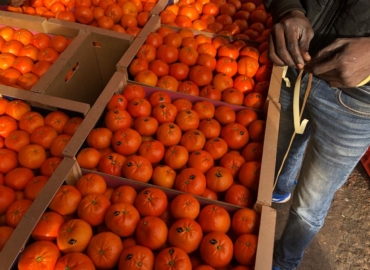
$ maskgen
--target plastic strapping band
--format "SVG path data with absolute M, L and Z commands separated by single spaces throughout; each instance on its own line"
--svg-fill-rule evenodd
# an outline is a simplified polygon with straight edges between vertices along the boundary
M 292 135 L 289 145 L 282 162 L 276 177 L 273 189 L 275 189 L 276 183 L 277 185 L 277 180 L 280 174 L 286 159 L 290 150 L 291 146 L 296 134 L 303 134 L 304 131 L 308 122 L 307 118 L 306 120 L 305 118 L 301 123 L 301 118 L 303 114 L 304 109 L 309 93 L 311 89 L 312 79 L 312 74 L 309 74 L 309 77 L 308 82 L 303 101 L 301 110 L 299 110 L 299 102 L 301 83 L 301 79 L 303 74 L 303 70 L 301 70 L 297 78 L 294 89 L 293 96 L 293 115 L 294 125 L 295 129 Z M 287 75 L 286 74 L 287 67 L 284 68 L 283 76 Z M 289 84 L 290 85 L 290 81 Z
M 370 83 L 370 74 L 369 76 L 357 85 L 357 87 L 363 86 L 364 85 L 368 83 L 369 81 Z

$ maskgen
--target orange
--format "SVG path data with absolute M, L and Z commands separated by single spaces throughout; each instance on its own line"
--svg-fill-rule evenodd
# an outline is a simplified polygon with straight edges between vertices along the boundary
M 6 214 L 5 213 L 8 208 L 16 199 L 15 191 L 11 188 L 6 186 L 1 185 L 0 188 L 1 197 L 0 198 L 0 215 Z
M 245 163 L 240 167 L 239 176 L 239 182 L 250 190 L 254 192 L 257 192 L 259 184 L 260 171 L 261 163 L 257 161 L 250 161 Z
M 169 166 L 165 165 L 159 165 L 154 168 L 151 181 L 152 179 L 153 184 L 154 184 L 158 186 L 168 188 L 172 188 L 174 184 L 177 175 L 175 170 Z
M 81 168 L 90 169 L 90 170 L 96 168 L 100 160 L 101 156 L 99 151 L 94 148 L 84 148 L 78 153 L 76 158 L 78 163 Z
M 39 194 L 49 179 L 49 177 L 47 176 L 40 175 L 31 179 L 26 185 L 24 189 L 24 195 L 26 199 L 32 200 L 32 201 L 36 199 L 36 198 Z
M 121 253 L 123 249 L 122 242 L 119 236 L 111 232 L 102 232 L 97 234 L 92 237 L 87 249 L 86 253 L 93 262 L 96 267 L 102 269 L 112 268 L 118 263 Z
M 199 214 L 198 218 L 198 222 L 202 228 L 202 229 L 204 233 L 208 233 L 214 231 L 222 232 L 225 233 L 229 230 L 231 223 L 231 219 L 229 214 L 225 209 L 220 206 L 209 204 L 202 208 L 202 209 Z
M 82 198 L 82 196 L 75 186 L 67 185 L 62 185 L 58 190 L 51 201 L 49 205 L 49 209 L 54 211 L 62 215 L 70 215 L 75 213 Z
M 18 159 L 20 164 L 25 167 L 32 169 L 36 169 L 40 168 L 43 162 L 47 159 L 47 155 L 45 149 L 42 147 L 36 144 L 29 144 L 20 149 L 18 153 Z
M 175 189 L 183 192 L 187 192 L 191 194 L 198 195 L 202 195 L 205 190 L 206 186 L 206 179 L 203 173 L 197 169 L 193 168 L 184 168 L 177 176 L 175 182 Z
M 185 251 L 188 254 L 194 251 L 198 248 L 203 237 L 202 227 L 193 219 L 189 218 L 182 218 L 176 220 L 169 229 L 168 234 L 168 241 L 171 246 L 178 247 Z
M 256 254 L 257 250 L 258 236 L 253 234 L 243 234 L 238 237 L 234 243 L 234 256 L 236 260 L 239 264 L 250 266 L 254 266 L 255 262 Z
M 66 253 L 76 252 L 80 252 L 84 251 L 87 247 L 93 235 L 93 232 L 91 227 L 88 223 L 81 219 L 71 219 L 63 224 L 59 229 L 56 242 L 61 252 Z
M 246 207 L 251 208 L 253 205 L 253 196 L 250 190 L 245 187 L 245 186 L 237 184 L 234 184 L 227 190 L 224 197 L 224 201 L 228 203 L 234 204 L 242 207 Z
M 140 219 L 140 215 L 136 208 L 133 205 L 124 203 L 113 203 L 107 210 L 105 214 L 105 223 L 108 229 L 116 234 L 121 237 L 125 237 L 130 236 L 134 233 L 138 223 Z
M 172 201 L 170 205 L 170 208 L 171 216 L 176 219 L 185 218 L 195 219 L 198 217 L 200 210 L 200 204 L 198 200 L 193 196 L 190 194 L 183 193 L 185 194 L 180 194 L 175 197 Z
M 205 176 L 206 176 L 207 188 L 215 192 L 222 192 L 226 191 L 230 188 L 233 183 L 233 176 L 231 172 L 227 169 L 219 166 L 217 166 L 210 168 L 207 172 Z
M 181 268 L 184 269 L 188 269 L 190 270 L 192 266 L 191 263 L 189 256 L 181 248 L 175 247 L 169 247 L 160 251 L 157 256 L 155 262 L 153 270 L 168 270 Z
M 141 216 L 161 216 L 167 207 L 168 203 L 167 195 L 161 189 L 157 188 L 146 188 L 141 191 L 138 194 L 135 200 L 134 204 L 136 208 L 139 212 Z
M 188 167 L 195 168 L 199 170 L 203 173 L 206 173 L 214 164 L 214 160 L 211 154 L 208 152 L 204 150 L 198 150 L 193 152 L 192 152 L 189 157 L 189 160 L 187 164 Z
M 131 186 L 126 185 L 122 185 L 116 188 L 115 188 L 110 199 L 112 204 L 117 203 L 125 203 L 133 205 L 135 201 L 137 195 L 137 191 Z
M 78 206 L 77 213 L 78 217 L 83 220 L 90 224 L 92 226 L 96 226 L 102 224 L 104 221 L 105 213 L 108 208 L 111 204 L 109 199 L 103 194 L 88 194 L 81 200 Z
M 135 233 L 138 244 L 146 247 L 152 250 L 156 250 L 165 244 L 167 239 L 168 233 L 168 229 L 166 224 L 163 220 L 158 217 L 152 216 L 146 216 L 140 220 L 136 228 L 136 233 Z
M 75 186 L 79 192 L 80 192 L 83 197 L 89 194 L 95 193 L 99 194 L 103 194 L 106 190 L 107 185 L 103 177 L 99 175 L 91 173 L 89 173 L 81 177 L 76 181 Z
M 219 268 L 227 266 L 231 261 L 233 257 L 233 243 L 229 237 L 224 233 L 217 231 L 213 231 L 204 236 L 201 242 L 200 247 L 200 254 L 203 261 L 209 265 L 215 268 Z
M 0 226 L 0 252 L 1 252 L 3 248 L 12 234 L 14 230 L 14 228 L 7 226 Z
M 251 233 L 257 233 L 259 228 L 260 222 L 260 217 L 254 210 L 246 208 L 243 208 L 234 213 L 231 225 L 234 232 L 238 235 L 246 234 Z
M 155 258 L 153 252 L 148 248 L 140 245 L 136 245 L 127 248 L 122 251 L 119 261 L 119 269 L 133 269 L 137 268 L 137 265 L 140 265 L 140 268 L 145 269 L 153 269 L 154 262 Z
M 153 170 L 152 164 L 150 162 L 147 158 L 140 156 L 131 156 L 126 159 L 124 163 L 123 162 L 122 173 L 123 177 L 141 182 L 148 182 L 151 178 L 151 177 Z

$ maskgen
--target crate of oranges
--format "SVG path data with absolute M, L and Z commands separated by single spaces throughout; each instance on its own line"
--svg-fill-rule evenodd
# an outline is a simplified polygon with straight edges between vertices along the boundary
M 132 37 L 128 35 L 119 35 L 113 32 L 106 32 L 99 29 L 77 27 L 74 24 L 57 20 L 47 20 L 41 17 L 5 12 L 0 12 L 0 35 L 2 44 L 1 51 L 1 68 L 0 81 L 4 86 L 22 88 L 29 91 L 66 99 L 87 104 L 91 106 L 98 97 L 116 70 L 116 64 L 130 45 L 132 41 Z
M 275 221 L 275 210 L 264 206 L 260 214 L 251 209 L 236 206 L 138 182 L 93 172 L 82 172 L 75 160 L 66 159 L 63 165 L 64 173 L 56 193 L 44 198 L 41 218 L 34 220 L 27 233 L 28 237 L 24 238 L 25 247 L 13 265 L 19 269 L 26 269 L 36 263 L 31 258 L 41 249 L 46 250 L 36 264 L 41 263 L 49 269 L 64 269 L 73 263 L 91 269 L 100 269 L 107 268 L 124 270 L 139 262 L 149 269 L 170 269 L 175 265 L 184 269 L 202 269 L 206 266 L 210 269 L 225 267 L 241 267 L 241 269 L 271 269 Z M 8 241 L 17 241 L 15 235 L 11 235 Z M 2 263 L 6 262 L 6 258 L 0 257 Z M 5 249 L 11 245 L 6 244 Z

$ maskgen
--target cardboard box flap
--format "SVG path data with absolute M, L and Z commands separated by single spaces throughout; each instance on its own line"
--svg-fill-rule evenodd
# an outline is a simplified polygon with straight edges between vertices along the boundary
M 31 31 L 42 32 L 46 32 L 47 26 L 47 22 L 46 18 L 24 14 L 15 13 L 3 11 L 0 11 L 0 24 L 3 25 L 8 25 L 12 27 L 19 28 L 26 28 Z
M 0 95 L 9 97 L 17 99 L 21 99 L 27 101 L 33 106 L 50 110 L 55 110 L 59 108 L 80 113 L 86 115 L 90 109 L 90 105 L 83 103 L 72 101 L 51 96 L 47 96 L 40 94 L 27 91 L 6 86 L 1 86 Z

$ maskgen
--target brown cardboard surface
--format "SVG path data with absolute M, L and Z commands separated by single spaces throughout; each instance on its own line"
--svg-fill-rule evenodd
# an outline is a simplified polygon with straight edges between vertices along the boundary
M 72 158 L 76 157 L 79 150 L 90 132 L 95 126 L 99 119 L 103 113 L 107 104 L 114 93 L 120 93 L 126 84 L 126 77 L 124 73 L 115 72 L 111 79 L 104 89 L 102 93 L 97 100 L 73 136 L 63 152 L 63 156 Z
M 168 4 L 168 0 L 159 0 L 155 7 L 152 9 L 150 13 L 155 15 L 159 15 L 162 10 L 164 10 L 164 9 L 167 5 Z
M 272 270 L 273 253 L 274 237 L 275 233 L 276 215 L 276 210 L 269 207 L 263 206 L 261 210 L 261 221 L 259 233 L 258 244 L 257 249 L 255 266 L 254 270 Z
M 266 124 L 264 142 L 262 158 L 260 174 L 260 180 L 257 200 L 254 208 L 257 212 L 261 211 L 261 205 L 271 206 L 273 188 L 275 177 L 276 157 L 278 136 L 280 113 L 280 104 L 272 101 L 267 101 L 267 109 Z
M 11 26 L 17 28 L 26 28 L 30 30 L 31 31 L 42 32 L 46 32 L 46 26 L 47 22 L 46 18 L 42 17 L 35 16 L 23 14 L 8 12 L 4 11 L 0 11 L 0 24 L 5 25 Z
M 274 65 L 273 68 L 268 92 L 267 99 L 275 102 L 279 102 L 281 86 L 282 81 L 283 67 L 281 67 Z
M 70 159 L 63 159 L 63 160 L 48 181 L 38 196 L 34 201 L 14 231 L 1 252 L 0 253 L 0 261 L 1 269 L 5 270 L 7 269 L 11 269 L 18 256 L 26 244 L 32 232 L 38 221 L 44 212 L 57 191 L 64 181 L 64 178 L 72 168 L 76 162 Z
M 79 112 L 85 116 L 90 109 L 90 105 L 83 103 L 62 99 L 57 97 L 47 96 L 23 90 L 5 86 L 2 85 L 0 89 L 0 95 L 28 101 L 32 106 L 38 107 L 50 110 L 55 110 L 58 108 L 64 109 L 70 111 Z
M 104 29 L 90 27 L 86 30 L 86 34 L 78 36 L 72 43 L 69 51 L 64 54 L 60 61 L 56 61 L 54 68 L 50 70 L 48 76 L 49 80 L 35 85 L 36 91 L 47 95 L 60 97 L 93 105 L 116 70 L 116 64 L 128 48 L 133 40 L 132 36 L 120 34 L 112 31 L 103 31 Z M 65 79 L 68 73 L 77 66 L 69 81 Z

